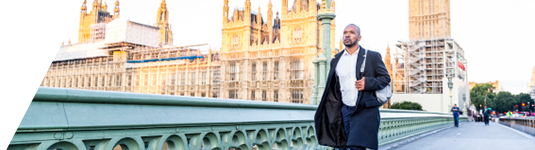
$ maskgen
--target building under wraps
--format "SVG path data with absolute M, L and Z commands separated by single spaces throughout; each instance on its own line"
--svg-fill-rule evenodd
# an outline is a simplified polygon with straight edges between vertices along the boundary
M 424 110 L 438 112 L 448 112 L 452 105 L 456 104 L 462 109 L 470 107 L 468 74 L 467 73 L 467 61 L 464 51 L 455 40 L 451 39 L 450 18 L 450 4 L 449 0 L 409 0 L 409 25 L 410 41 L 400 41 L 396 46 L 396 53 L 392 56 L 395 61 L 391 66 L 387 66 L 391 74 L 394 95 L 391 102 L 410 101 L 417 102 L 421 104 Z M 448 82 L 453 84 L 452 90 L 449 90 Z
M 88 14 L 85 0 L 81 10 L 79 43 L 62 45 L 42 82 L 41 86 L 97 90 L 207 97 L 281 102 L 308 103 L 314 81 L 312 60 L 318 53 L 322 53 L 321 23 L 316 19 L 321 5 L 315 0 L 293 0 L 293 7 L 288 8 L 288 0 L 283 0 L 282 12 L 274 17 L 271 1 L 268 6 L 267 19 L 262 17 L 260 7 L 257 12 L 252 10 L 250 0 L 246 0 L 244 8 L 236 9 L 229 14 L 228 0 L 224 1 L 223 12 L 224 10 L 221 53 L 209 50 L 208 54 L 201 53 L 198 47 L 204 44 L 176 47 L 172 45 L 172 33 L 167 19 L 169 14 L 164 0 L 158 11 L 157 22 L 154 26 L 118 19 L 119 11 L 119 4 L 117 0 L 113 15 L 107 12 L 104 3 L 93 1 L 93 10 Z M 334 19 L 331 23 L 331 49 L 334 49 L 334 31 L 335 27 Z M 330 5 L 334 13 L 334 0 Z M 333 56 L 337 51 L 332 51 Z
M 207 44 L 184 46 L 172 46 L 172 36 L 168 22 L 168 13 L 165 2 L 163 0 L 158 11 L 157 24 L 153 26 L 138 23 L 118 18 L 119 10 L 117 1 L 114 15 L 109 15 L 105 8 L 106 4 L 95 0 L 92 13 L 86 13 L 86 2 L 84 1 L 81 11 L 79 43 L 62 45 L 59 50 L 40 86 L 113 91 L 191 96 L 214 97 L 219 97 L 219 82 L 220 66 L 219 53 L 209 50 L 207 54 L 201 54 L 199 47 Z

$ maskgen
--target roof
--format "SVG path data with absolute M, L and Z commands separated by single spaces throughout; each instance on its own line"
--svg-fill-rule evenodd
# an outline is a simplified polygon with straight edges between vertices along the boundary
M 152 26 L 134 22 L 128 20 L 120 19 L 115 19 L 115 20 L 107 24 L 106 27 L 105 43 L 107 44 L 124 42 L 155 47 L 159 45 L 159 28 Z
M 60 61 L 76 59 L 81 59 L 95 57 L 99 57 L 108 56 L 108 52 L 99 48 L 104 47 L 104 41 L 96 41 L 94 42 L 89 42 L 79 43 L 67 45 L 62 45 L 58 51 L 53 61 Z

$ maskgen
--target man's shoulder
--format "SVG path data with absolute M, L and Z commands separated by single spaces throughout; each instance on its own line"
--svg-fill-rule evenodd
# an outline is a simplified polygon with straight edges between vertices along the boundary
M 376 51 L 372 50 L 368 50 L 368 55 L 372 55 L 375 56 L 379 55 L 380 57 L 380 53 Z

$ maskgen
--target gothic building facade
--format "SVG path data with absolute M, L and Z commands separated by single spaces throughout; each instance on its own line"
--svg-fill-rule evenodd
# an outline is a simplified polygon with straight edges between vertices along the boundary
M 91 12 L 87 14 L 86 1 L 82 4 L 79 33 L 80 37 L 79 43 L 62 45 L 43 80 L 41 86 L 54 87 L 143 93 L 190 96 L 298 103 L 309 103 L 314 80 L 312 59 L 322 52 L 322 41 L 321 22 L 317 20 L 318 11 L 321 5 L 314 0 L 294 0 L 290 10 L 288 6 L 288 0 L 282 0 L 282 12 L 273 13 L 271 0 L 269 3 L 266 18 L 262 17 L 260 7 L 257 12 L 252 12 L 250 0 L 246 0 L 244 8 L 229 13 L 228 0 L 224 0 L 222 30 L 222 39 L 222 45 L 219 53 L 209 50 L 208 54 L 201 54 L 198 45 L 182 46 L 172 46 L 172 32 L 168 20 L 169 14 L 165 0 L 162 1 L 157 12 L 157 20 L 154 26 L 119 19 L 119 1 L 116 2 L 113 15 L 107 12 L 106 4 L 95 0 Z M 334 49 L 334 31 L 335 27 L 334 19 L 331 23 L 331 49 Z M 330 7 L 334 11 L 334 0 Z M 331 51 L 333 55 L 338 51 Z
M 313 67 L 312 60 L 318 53 L 322 53 L 321 23 L 317 18 L 320 5 L 316 0 L 294 0 L 293 5 L 289 10 L 288 0 L 282 0 L 281 13 L 273 13 L 271 0 L 268 5 L 267 18 L 262 17 L 260 7 L 257 12 L 253 12 L 250 0 L 246 0 L 243 9 L 234 8 L 233 12 L 229 12 L 228 0 L 224 0 L 222 25 L 221 68 L 221 97 L 225 98 L 280 102 L 303 103 L 308 104 L 314 82 Z M 331 26 L 331 49 L 334 49 L 334 33 L 335 24 L 333 19 Z M 334 0 L 330 5 L 334 11 Z

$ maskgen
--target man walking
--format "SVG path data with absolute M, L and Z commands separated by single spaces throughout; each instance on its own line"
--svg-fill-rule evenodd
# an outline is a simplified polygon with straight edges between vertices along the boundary
M 361 29 L 352 23 L 344 28 L 343 38 L 343 42 L 346 48 L 340 52 L 332 59 L 325 89 L 319 105 L 315 115 L 315 124 L 316 134 L 319 144 L 343 149 L 358 150 L 369 148 L 374 149 L 378 149 L 378 133 L 380 121 L 379 107 L 381 104 L 375 95 L 375 91 L 385 88 L 390 82 L 390 77 L 379 53 L 378 52 L 366 50 L 359 45 Z M 364 71 L 360 74 L 361 66 L 366 59 Z
M 484 121 L 485 125 L 489 125 L 489 122 L 490 110 L 488 110 L 487 106 L 484 106 L 483 114 L 484 118 Z
M 454 104 L 454 108 L 453 106 L 451 110 L 453 113 L 454 119 L 454 123 L 455 127 L 458 127 L 459 121 L 458 123 L 459 113 L 459 109 L 460 111 L 459 106 L 458 108 L 456 104 Z

